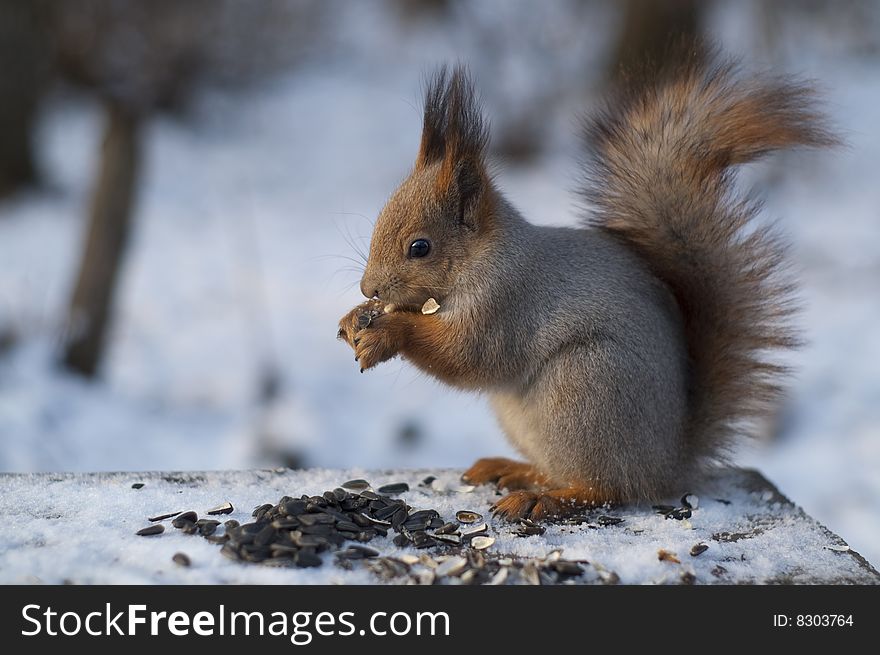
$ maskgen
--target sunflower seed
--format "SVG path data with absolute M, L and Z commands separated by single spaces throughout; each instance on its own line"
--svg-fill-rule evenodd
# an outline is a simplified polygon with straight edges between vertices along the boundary
M 387 529 L 391 527 L 391 522 L 386 520 L 380 520 L 375 518 L 368 515 L 363 515 L 370 523 L 371 527 L 374 529 L 387 531 Z
M 304 526 L 309 526 L 309 527 L 321 524 L 328 525 L 334 523 L 336 519 L 332 515 L 324 513 L 312 513 L 310 514 L 303 514 L 298 517 L 299 522 Z
M 275 530 L 269 525 L 267 525 L 259 531 L 254 537 L 253 544 L 258 547 L 266 546 L 272 541 L 275 535 Z
M 550 563 L 560 560 L 562 556 L 562 549 L 554 549 L 554 550 L 547 554 L 548 555 L 544 558 L 544 562 L 549 564 Z
M 355 524 L 360 528 L 367 528 L 373 525 L 369 518 L 362 514 L 358 512 L 349 512 L 348 515 L 351 522 Z
M 322 562 L 321 558 L 315 553 L 307 549 L 302 549 L 296 554 L 294 559 L 296 566 L 303 568 L 310 567 L 316 567 L 321 566 Z
M 509 574 L 509 569 L 505 567 L 502 567 L 495 573 L 487 584 L 492 585 L 503 585 L 507 579 Z
M 424 518 L 420 519 L 413 519 L 408 519 L 402 524 L 405 529 L 412 531 L 423 531 L 427 529 L 429 525 L 430 521 Z M 395 523 L 396 522 L 392 521 L 392 526 L 395 527 Z
M 354 549 L 359 551 L 363 553 L 364 558 L 375 558 L 379 556 L 379 551 L 375 549 L 364 546 L 358 545 L 353 545 L 349 549 Z
M 690 550 L 690 555 L 694 557 L 698 556 L 704 552 L 709 549 L 709 546 L 703 543 L 698 543 L 693 546 Z
M 187 567 L 191 566 L 191 560 L 185 553 L 179 552 L 173 555 L 172 561 L 183 567 Z
M 354 479 L 346 482 L 341 485 L 342 489 L 347 489 L 353 491 L 362 491 L 370 488 L 369 482 L 363 479 Z
M 324 514 L 331 516 L 334 520 L 339 521 L 349 521 L 349 515 L 342 511 L 329 507 L 328 507 L 323 510 Z
M 132 490 L 133 489 L 135 489 L 137 490 L 142 488 L 146 485 L 143 483 L 135 483 L 131 485 Z
M 430 520 L 435 518 L 439 516 L 439 514 L 436 510 L 432 509 L 428 509 L 424 510 L 420 510 L 413 512 L 409 515 L 409 519 L 425 519 Z
M 226 543 L 228 544 L 224 544 L 220 551 L 221 554 L 229 558 L 229 559 L 238 560 L 240 559 L 239 551 L 235 546 L 230 543 Z
M 371 548 L 357 545 L 352 545 L 347 548 L 336 553 L 338 558 L 345 559 L 366 559 L 378 557 L 379 552 Z
M 470 585 L 474 584 L 478 582 L 479 571 L 474 569 L 469 569 L 463 572 L 459 578 L 461 585 Z
M 369 501 L 361 496 L 350 496 L 340 502 L 340 508 L 346 511 L 357 511 L 363 509 L 368 505 Z
M 522 526 L 515 534 L 519 537 L 525 537 L 536 536 L 544 534 L 545 530 L 542 526 L 537 526 L 533 527 L 529 526 Z
M 469 550 L 464 552 L 464 554 L 468 559 L 471 567 L 475 569 L 483 569 L 486 564 L 486 559 L 482 552 L 475 550 Z
M 484 521 L 483 523 L 476 525 L 471 526 L 467 528 L 462 528 L 460 531 L 462 539 L 466 539 L 478 536 L 479 535 L 483 535 L 488 533 L 488 526 Z
M 324 546 L 328 543 L 327 540 L 319 536 L 303 534 L 297 531 L 295 531 L 290 533 L 290 540 L 297 546 L 304 548 L 316 548 Z
M 673 505 L 653 505 L 652 508 L 657 511 L 658 514 L 662 514 L 666 515 L 676 509 Z
M 550 567 L 558 573 L 567 576 L 577 576 L 582 574 L 583 570 L 581 566 L 575 562 L 561 559 L 551 563 Z
M 219 521 L 206 521 L 200 524 L 197 521 L 196 526 L 198 530 L 201 535 L 207 537 L 213 535 L 216 531 Z
M 222 504 L 207 511 L 207 514 L 212 516 L 215 515 L 223 515 L 232 513 L 235 510 L 232 504 L 228 502 Z
M 302 524 L 295 518 L 282 518 L 273 520 L 270 525 L 277 530 L 291 530 L 299 528 Z
M 182 513 L 175 517 L 172 522 L 172 526 L 176 528 L 180 529 L 184 527 L 189 523 L 195 523 L 198 519 L 197 513 L 193 511 L 188 511 L 183 513 Z
M 624 520 L 623 518 L 604 515 L 602 515 L 597 518 L 597 523 L 601 526 L 607 526 L 616 525 L 623 522 Z
M 409 485 L 406 483 L 393 483 L 381 486 L 377 491 L 381 494 L 396 495 L 401 493 L 405 493 L 409 491 Z
M 420 482 L 419 485 L 421 487 L 430 487 L 435 480 L 437 479 L 436 476 L 430 475 L 429 475 Z
M 433 570 L 425 568 L 418 572 L 416 574 L 415 580 L 418 585 L 428 586 L 433 584 L 436 578 L 436 576 Z
M 436 541 L 424 532 L 411 533 L 412 544 L 416 549 L 429 548 L 436 545 Z
M 691 510 L 686 508 L 677 508 L 672 511 L 666 515 L 667 519 L 671 518 L 677 520 L 682 520 L 690 518 L 692 514 Z
M 458 532 L 459 527 L 457 523 L 450 522 L 444 523 L 441 527 L 436 529 L 434 533 L 436 535 L 450 535 Z
M 517 537 L 529 537 L 544 534 L 546 528 L 528 519 L 521 519 L 518 528 L 514 533 Z
M 435 531 L 433 538 L 437 540 L 446 544 L 455 545 L 461 545 L 461 536 L 456 534 L 440 534 Z
M 523 567 L 520 573 L 521 578 L 529 585 L 541 585 L 541 580 L 539 572 L 536 566 L 533 562 L 527 562 Z
M 373 513 L 373 518 L 382 521 L 388 521 L 388 525 L 391 525 L 392 518 L 400 509 L 404 509 L 404 518 L 406 514 L 405 506 L 401 503 L 394 503 L 377 510 Z
M 280 509 L 282 514 L 289 516 L 297 516 L 305 513 L 306 511 L 307 502 L 301 499 L 294 499 L 282 504 Z
M 299 548 L 295 546 L 279 543 L 270 544 L 269 549 L 272 553 L 274 557 L 287 556 L 292 556 L 299 552 Z
M 436 313 L 440 308 L 440 306 L 434 298 L 429 298 L 423 305 L 421 309 L 421 313 L 426 315 L 430 315 Z
M 598 571 L 598 574 L 603 584 L 610 585 L 615 585 L 620 582 L 620 578 L 618 574 L 613 571 L 608 571 L 603 569 Z
M 391 517 L 391 526 L 395 531 L 399 531 L 402 527 L 407 517 L 407 512 L 405 506 L 400 506 Z
M 361 526 L 359 526 L 355 523 L 351 521 L 338 521 L 336 524 L 336 528 L 341 531 L 356 533 L 360 531 Z
M 153 522 L 163 521 L 164 520 L 175 517 L 182 513 L 181 511 L 170 513 L 148 518 L 148 521 Z
M 457 556 L 455 557 L 451 557 L 442 562 L 436 569 L 435 572 L 438 577 L 455 576 L 464 571 L 468 564 L 467 559 L 463 557 Z
M 488 548 L 495 543 L 495 539 L 493 537 L 483 536 L 476 536 L 471 541 L 471 547 L 477 550 L 483 550 Z
M 461 523 L 468 524 L 472 524 L 482 520 L 483 516 L 479 513 L 468 510 L 459 510 L 456 514 L 456 519 Z
M 165 529 L 164 525 L 160 524 L 156 524 L 143 528 L 135 533 L 139 536 L 148 536 L 157 535 L 163 533 Z
M 375 560 L 369 561 L 367 565 L 370 570 L 385 580 L 390 580 L 404 576 L 409 572 L 410 566 L 398 560 L 383 557 Z

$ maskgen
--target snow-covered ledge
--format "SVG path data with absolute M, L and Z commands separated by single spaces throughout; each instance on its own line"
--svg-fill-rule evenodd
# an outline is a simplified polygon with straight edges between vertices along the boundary
M 267 470 L 232 472 L 182 472 L 0 475 L 0 583 L 275 583 L 279 584 L 409 582 L 536 582 L 661 584 L 800 583 L 880 584 L 879 573 L 840 538 L 805 514 L 756 471 L 735 469 L 720 472 L 706 488 L 690 490 L 699 498 L 669 498 L 671 508 L 697 507 L 666 516 L 650 506 L 608 508 L 590 513 L 582 524 L 547 525 L 542 534 L 522 535 L 523 527 L 493 519 L 488 509 L 497 497 L 493 488 L 462 488 L 457 471 Z M 374 489 L 389 483 L 408 483 L 410 490 L 396 495 L 414 509 L 436 509 L 444 520 L 454 522 L 457 510 L 470 510 L 484 516 L 490 538 L 478 542 L 484 550 L 440 544 L 426 549 L 395 545 L 393 530 L 364 544 L 380 553 L 378 558 L 339 560 L 332 550 L 320 555 L 324 565 L 307 568 L 246 563 L 222 556 L 221 545 L 171 526 L 171 518 L 151 524 L 147 518 L 192 509 L 204 518 L 207 511 L 229 501 L 233 512 L 208 518 L 221 520 L 213 541 L 222 539 L 224 521 L 252 522 L 252 509 L 285 496 L 318 495 L 356 478 L 368 480 Z M 137 536 L 137 530 L 160 523 L 166 528 L 156 536 Z

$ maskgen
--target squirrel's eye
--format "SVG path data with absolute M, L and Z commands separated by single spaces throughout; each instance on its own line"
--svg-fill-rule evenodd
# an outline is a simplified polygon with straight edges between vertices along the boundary
M 409 249 L 409 256 L 412 258 L 421 258 L 426 256 L 430 251 L 431 246 L 429 241 L 424 239 L 418 239 L 413 241 Z

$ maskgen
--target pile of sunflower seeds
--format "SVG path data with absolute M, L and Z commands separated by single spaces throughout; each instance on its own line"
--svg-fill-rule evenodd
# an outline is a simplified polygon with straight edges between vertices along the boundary
M 171 525 L 186 534 L 198 535 L 213 543 L 222 545 L 221 554 L 233 560 L 273 566 L 318 567 L 323 563 L 319 553 L 334 551 L 337 566 L 351 570 L 359 559 L 382 580 L 396 580 L 414 584 L 557 584 L 571 582 L 586 574 L 589 563 L 562 559 L 560 550 L 540 559 L 516 559 L 490 554 L 489 550 L 495 541 L 483 516 L 473 510 L 459 510 L 453 520 L 446 521 L 435 509 L 414 509 L 396 495 L 410 491 L 406 482 L 384 485 L 375 490 L 366 480 L 357 479 L 317 496 L 283 497 L 275 504 L 260 505 L 252 511 L 253 521 L 242 524 L 233 519 L 222 522 L 213 518 L 200 518 L 195 511 L 177 512 L 151 517 L 153 525 L 136 533 L 143 536 L 158 535 L 164 531 L 161 521 L 172 519 Z M 397 546 L 425 550 L 422 554 L 380 557 L 379 551 L 364 545 L 375 538 L 393 533 L 392 542 Z M 523 518 L 513 532 L 519 537 L 543 534 L 544 527 Z M 600 581 L 614 584 L 617 580 L 616 574 L 594 566 L 591 573 Z M 235 510 L 230 502 L 207 511 L 209 517 L 230 513 Z M 189 558 L 179 552 L 173 560 L 182 566 L 189 566 Z M 615 524 L 615 521 L 597 521 L 597 526 Z
M 544 558 L 515 559 L 510 557 L 491 557 L 478 550 L 468 550 L 432 557 L 427 554 L 383 557 L 372 560 L 367 564 L 368 568 L 383 581 L 403 581 L 409 584 L 421 585 L 442 584 L 475 585 L 494 585 L 515 584 L 538 585 L 570 584 L 583 577 L 588 575 L 589 563 L 585 561 L 573 561 L 563 559 L 559 550 L 554 551 Z M 620 580 L 616 574 L 597 567 L 592 570 L 592 579 L 609 584 L 615 584 Z

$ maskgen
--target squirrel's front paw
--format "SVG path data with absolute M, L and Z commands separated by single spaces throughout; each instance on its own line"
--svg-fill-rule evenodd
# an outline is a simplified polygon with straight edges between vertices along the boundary
M 371 325 L 374 320 L 381 316 L 384 312 L 384 303 L 376 299 L 372 299 L 364 302 L 354 308 L 349 312 L 340 320 L 337 338 L 344 340 L 353 348 L 355 348 L 355 340 L 359 333 Z
M 391 326 L 388 314 L 373 320 L 370 326 L 358 332 L 352 341 L 355 352 L 355 359 L 359 362 L 361 372 L 371 368 L 382 362 L 389 360 L 399 353 L 398 343 Z

